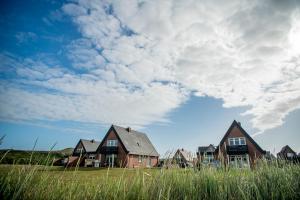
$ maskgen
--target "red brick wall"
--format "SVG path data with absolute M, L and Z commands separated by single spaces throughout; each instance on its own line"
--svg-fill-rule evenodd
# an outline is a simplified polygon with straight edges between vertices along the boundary
M 236 125 L 231 131 L 227 137 L 226 138 L 224 142 L 226 143 L 226 146 L 229 146 L 228 138 L 233 137 L 245 137 L 247 146 L 248 146 L 249 155 L 251 167 L 255 166 L 254 165 L 255 160 L 259 158 L 262 158 L 263 154 L 256 148 L 254 144 L 252 144 L 250 140 L 246 137 L 242 133 L 238 127 L 237 129 Z M 227 161 L 227 158 L 225 148 L 225 144 L 222 144 L 221 147 L 221 151 L 223 154 L 225 161 Z
M 146 156 L 143 156 L 142 161 L 143 162 L 139 162 L 139 155 L 128 154 L 130 155 L 128 155 L 129 157 L 129 162 L 127 167 L 131 168 L 142 167 L 147 167 L 148 165 L 148 158 L 150 157 Z M 158 157 L 152 156 L 150 156 L 151 162 L 151 166 L 149 167 L 153 167 L 157 166 L 158 162 Z

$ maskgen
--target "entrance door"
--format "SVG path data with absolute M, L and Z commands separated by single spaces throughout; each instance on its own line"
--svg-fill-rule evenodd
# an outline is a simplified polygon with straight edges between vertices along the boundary
M 108 154 L 106 157 L 106 162 L 108 166 L 109 167 L 113 167 L 111 168 L 115 167 L 116 160 L 117 156 L 116 154 Z

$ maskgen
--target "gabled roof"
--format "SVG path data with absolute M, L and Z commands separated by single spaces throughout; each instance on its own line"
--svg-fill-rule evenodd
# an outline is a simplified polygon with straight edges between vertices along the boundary
M 267 152 L 263 150 L 252 138 L 241 126 L 235 119 L 231 125 L 222 139 L 219 145 L 220 146 L 222 145 L 227 137 L 230 133 L 234 127 L 237 127 L 241 132 L 255 147 L 263 154 L 264 154 Z
M 199 153 L 210 152 L 215 152 L 216 147 L 214 145 L 210 144 L 209 146 L 200 146 L 198 147 L 198 151 Z
M 101 144 L 101 146 L 111 130 L 113 129 L 115 132 L 118 138 L 120 139 L 121 143 L 129 154 L 141 155 L 152 156 L 159 156 L 158 152 L 156 150 L 151 142 L 145 133 L 140 132 L 133 130 L 130 128 L 126 128 L 115 125 L 112 125 L 111 127 L 104 138 Z
M 295 151 L 293 151 L 289 145 L 285 145 L 287 146 L 282 147 L 281 151 L 278 153 L 284 153 L 288 150 L 295 154 L 296 155 L 297 155 Z
M 91 140 L 80 139 L 81 144 L 82 142 L 83 147 L 85 150 L 85 152 L 89 153 L 96 152 L 97 148 L 99 147 L 100 143 L 99 141 Z
M 186 162 L 192 162 L 193 161 L 193 157 L 192 153 L 184 149 L 178 149 L 174 156 L 175 156 L 177 152 L 180 153 L 183 158 Z

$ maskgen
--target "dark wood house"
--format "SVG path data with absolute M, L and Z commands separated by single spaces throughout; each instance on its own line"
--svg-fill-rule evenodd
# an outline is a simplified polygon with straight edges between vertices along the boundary
M 73 156 L 69 157 L 68 165 L 70 166 L 71 164 L 72 166 L 76 163 L 74 162 L 80 162 L 79 165 L 84 166 L 88 166 L 99 167 L 99 162 L 97 159 L 97 154 L 96 150 L 97 150 L 100 144 L 100 142 L 99 141 L 91 140 L 80 139 L 73 151 L 72 155 Z
M 249 167 L 253 168 L 257 159 L 263 158 L 266 152 L 260 147 L 246 131 L 242 128 L 240 123 L 234 120 L 222 139 L 216 150 L 216 154 L 219 160 L 223 161 L 225 165 L 235 167 L 241 168 L 245 167 Z
M 214 161 L 215 159 L 215 153 L 216 147 L 212 144 L 208 145 L 210 146 L 200 146 L 198 147 L 197 156 L 198 162 L 203 163 L 210 163 Z
M 290 146 L 286 145 L 287 146 L 282 147 L 281 151 L 277 153 L 277 157 L 281 159 L 292 160 L 296 158 L 297 158 L 297 154 L 296 152 L 292 150 Z
M 112 125 L 99 146 L 97 150 L 97 159 L 100 160 L 100 165 L 108 167 L 126 167 L 130 168 L 141 167 L 152 167 L 157 166 L 158 162 L 159 155 L 149 139 L 146 134 L 133 130 L 130 127 L 126 128 L 114 125 Z

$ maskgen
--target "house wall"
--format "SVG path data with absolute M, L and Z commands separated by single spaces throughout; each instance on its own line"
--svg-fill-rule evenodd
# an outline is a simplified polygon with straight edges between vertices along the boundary
M 111 129 L 104 141 L 102 145 L 102 146 L 106 146 L 107 142 L 107 140 L 118 140 L 118 152 L 117 156 L 119 164 L 119 167 L 127 167 L 128 159 L 128 158 L 127 154 L 124 148 L 121 143 L 121 141 L 119 141 L 117 136 L 113 129 Z M 102 166 L 105 162 L 105 155 L 103 154 L 98 154 L 98 158 L 99 160 L 101 156 L 101 164 Z
M 245 136 L 240 130 L 240 129 L 235 126 L 231 131 L 228 136 L 227 136 L 225 140 L 226 146 L 229 146 L 228 138 L 233 137 L 245 137 L 246 141 L 246 143 L 248 147 L 250 162 L 251 167 L 253 167 L 256 159 L 264 157 L 263 156 L 263 154 L 258 150 L 254 144 L 252 144 L 250 140 L 246 137 Z M 226 162 L 227 162 L 227 155 L 225 149 L 225 144 L 222 144 L 220 149 L 223 154 L 223 156 Z
M 78 155 L 81 153 L 78 154 L 77 152 L 77 148 L 78 149 L 82 148 L 83 150 L 82 151 L 82 155 L 86 154 L 85 153 L 85 151 L 81 142 L 79 140 L 79 143 L 78 143 L 73 151 L 73 155 Z
M 148 158 L 150 157 L 146 156 L 143 156 L 142 158 L 142 162 L 139 162 L 139 155 L 137 155 L 129 154 L 128 157 L 129 162 L 128 163 L 127 167 L 131 168 L 144 167 L 148 167 Z M 152 156 L 150 156 L 151 162 L 151 166 L 149 167 L 153 167 L 157 166 L 158 162 L 158 157 Z
M 294 155 L 295 158 L 297 155 L 293 150 L 287 147 L 287 148 L 284 149 L 284 151 L 277 154 L 280 158 L 284 159 L 288 157 L 287 154 L 290 153 Z
M 205 160 L 204 153 L 202 153 L 202 154 L 198 152 L 197 155 L 198 162 L 201 162 Z M 214 159 L 217 159 L 217 154 L 216 156 L 214 152 L 206 152 L 206 154 L 208 154 L 212 155 Z

